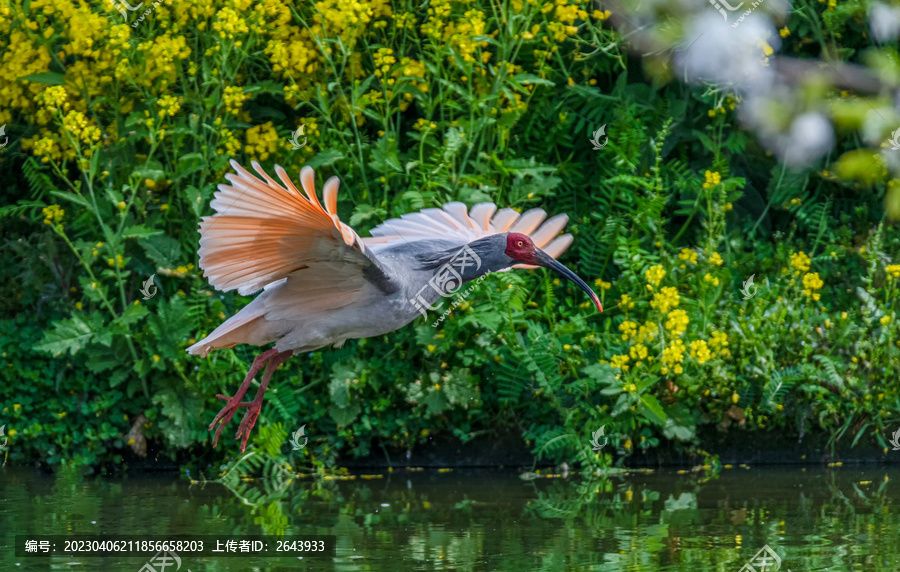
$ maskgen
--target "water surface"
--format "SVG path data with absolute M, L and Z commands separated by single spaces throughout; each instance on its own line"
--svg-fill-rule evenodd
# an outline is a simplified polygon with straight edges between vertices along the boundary
M 340 571 L 461 570 L 576 570 L 652 572 L 740 571 L 767 544 L 781 560 L 781 571 L 900 571 L 900 498 L 896 468 L 844 468 L 726 469 L 717 476 L 671 471 L 629 475 L 589 482 L 579 477 L 521 480 L 516 472 L 477 470 L 393 472 L 347 480 L 294 480 L 278 500 L 246 501 L 219 484 L 193 485 L 174 474 L 136 475 L 113 479 L 83 478 L 68 470 L 52 476 L 29 470 L 0 469 L 0 570 L 85 570 L 139 572 L 147 559 L 139 557 L 56 557 L 42 559 L 14 556 L 13 539 L 16 534 L 185 534 L 272 535 L 330 534 L 338 539 L 334 558 L 226 558 L 183 556 L 182 572 L 307 570 Z M 774 572 L 775 560 L 770 557 L 765 572 Z

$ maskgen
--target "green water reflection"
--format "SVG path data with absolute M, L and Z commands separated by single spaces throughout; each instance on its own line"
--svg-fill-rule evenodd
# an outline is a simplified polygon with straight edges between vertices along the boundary
M 107 480 L 82 477 L 66 471 L 51 477 L 32 471 L 0 469 L 0 570 L 93 570 L 138 572 L 146 558 L 16 558 L 13 551 L 14 534 L 273 534 L 335 534 L 339 540 L 335 558 L 185 558 L 181 571 L 335 570 L 340 571 L 465 570 L 709 571 L 737 571 L 767 544 L 782 558 L 781 571 L 900 571 L 900 523 L 896 469 L 731 469 L 703 482 L 695 475 L 674 473 L 636 474 L 590 483 L 576 477 L 522 481 L 516 473 L 489 471 L 386 473 L 383 478 L 348 481 L 294 481 L 283 500 L 252 508 L 219 485 L 193 486 L 168 474 Z

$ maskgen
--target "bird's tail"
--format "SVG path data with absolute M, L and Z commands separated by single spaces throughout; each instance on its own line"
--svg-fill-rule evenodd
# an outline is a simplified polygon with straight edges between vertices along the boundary
M 265 305 L 257 298 L 233 316 L 220 325 L 204 338 L 186 349 L 189 354 L 206 357 L 211 350 L 218 349 L 231 348 L 238 344 L 263 345 L 275 340 L 266 335 L 265 320 Z

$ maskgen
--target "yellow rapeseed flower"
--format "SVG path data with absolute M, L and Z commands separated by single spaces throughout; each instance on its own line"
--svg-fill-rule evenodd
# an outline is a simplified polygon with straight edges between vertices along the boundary
M 645 275 L 648 282 L 654 286 L 658 286 L 659 284 L 666 274 L 666 272 L 661 265 L 656 265 L 651 267 L 645 271 Z
M 717 172 L 712 172 L 708 170 L 704 174 L 705 178 L 705 182 L 703 184 L 703 188 L 710 188 L 717 185 L 721 182 L 721 175 Z
M 701 365 L 713 358 L 706 341 L 702 340 L 695 340 L 690 343 L 690 355 Z
M 623 371 L 627 371 L 630 367 L 626 363 L 630 360 L 629 355 L 623 355 L 615 355 L 611 358 L 610 362 L 610 366 L 614 368 L 618 368 Z
M 41 209 L 44 216 L 44 224 L 51 225 L 60 225 L 66 210 L 55 204 Z
M 674 338 L 671 342 L 663 351 L 663 354 L 661 360 L 664 365 L 673 368 L 675 374 L 680 374 L 683 372 L 682 363 L 685 350 L 684 342 L 679 338 Z M 668 373 L 668 368 L 662 373 Z
M 804 252 L 800 251 L 792 254 L 790 258 L 791 264 L 797 271 L 802 272 L 808 272 L 810 268 L 810 259 Z
M 814 291 L 821 289 L 824 284 L 820 278 L 818 273 L 806 273 L 803 278 L 803 284 L 804 288 L 801 292 L 805 295 L 811 297 L 816 301 L 820 300 L 820 294 Z
M 675 308 L 679 305 L 680 297 L 676 288 L 672 287 L 663 287 L 660 292 L 656 293 L 650 303 L 651 307 L 658 310 L 663 314 L 667 314 L 671 308 Z
M 668 314 L 668 318 L 665 324 L 665 328 L 674 335 L 680 335 L 684 333 L 689 322 L 689 319 L 686 312 L 681 309 L 676 309 Z
M 680 260 L 688 262 L 691 264 L 696 265 L 698 256 L 696 251 L 687 248 L 683 248 L 680 252 L 678 256 Z
M 630 337 L 634 336 L 638 323 L 626 320 L 620 324 L 618 328 L 622 333 L 622 340 L 626 340 Z

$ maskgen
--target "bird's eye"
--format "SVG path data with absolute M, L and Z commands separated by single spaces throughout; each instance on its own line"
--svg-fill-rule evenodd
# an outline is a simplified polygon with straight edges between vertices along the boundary
M 523 247 L 524 246 L 524 242 L 520 240 L 517 242 L 517 246 L 519 247 Z

